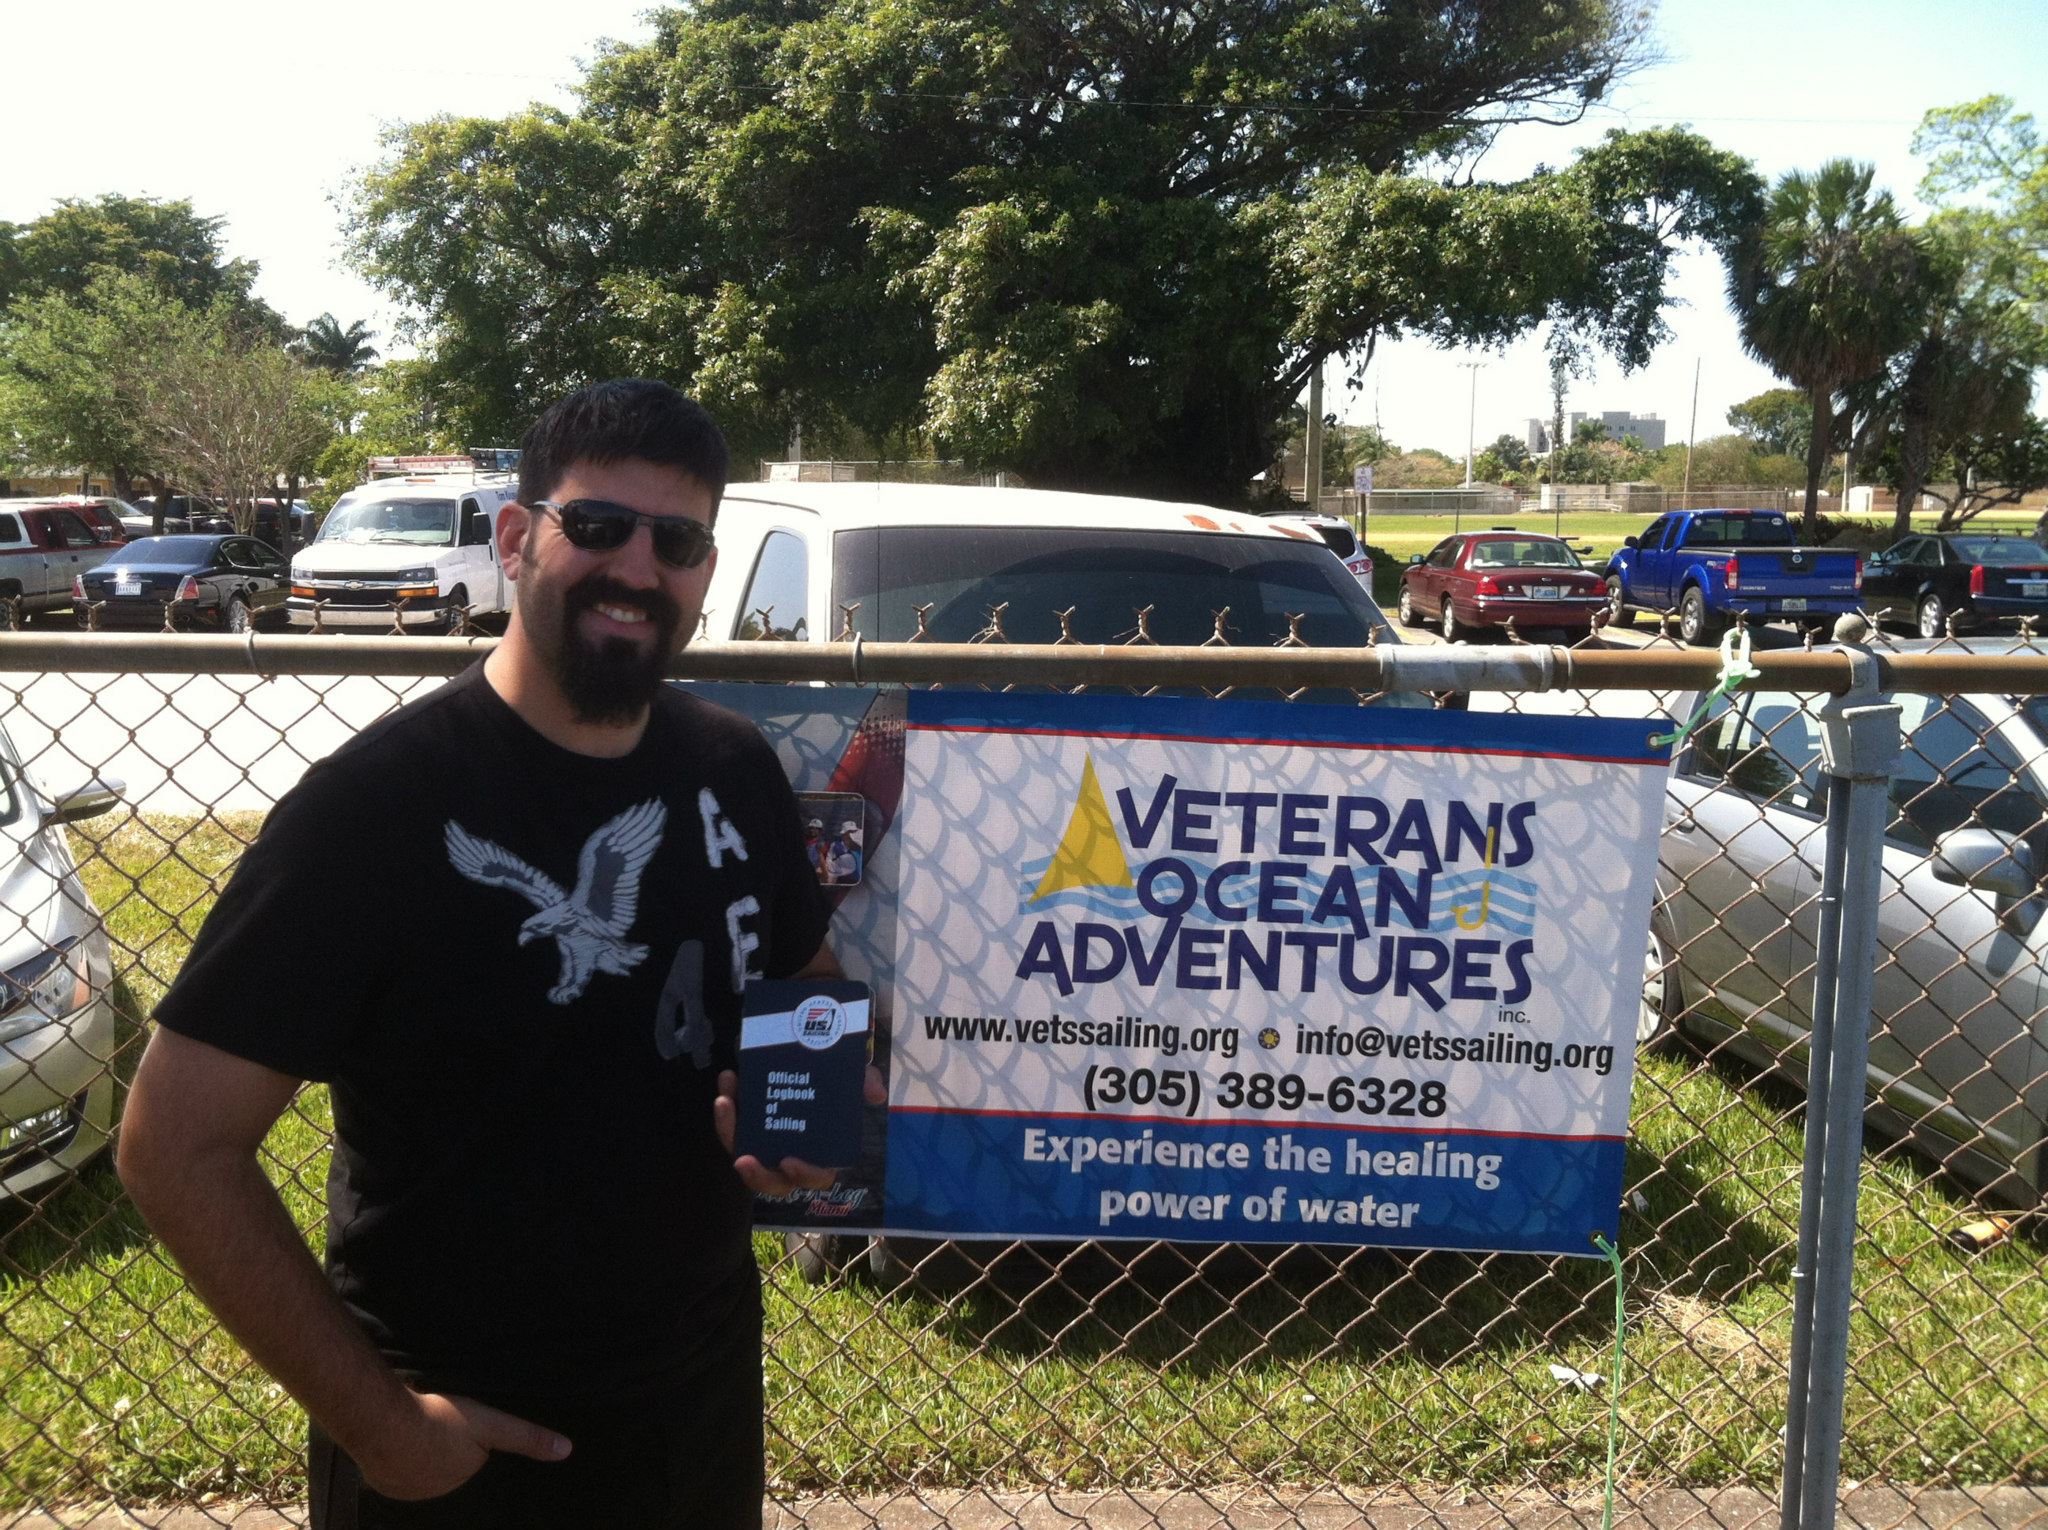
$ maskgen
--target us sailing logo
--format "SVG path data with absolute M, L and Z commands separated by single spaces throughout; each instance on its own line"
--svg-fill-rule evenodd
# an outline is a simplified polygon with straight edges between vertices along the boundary
M 1071 815 L 1054 851 L 1018 865 L 1018 912 L 1041 915 L 1052 909 L 1072 910 L 1080 916 L 1133 925 L 1149 917 L 1142 905 L 1128 849 L 1098 778 L 1091 754 L 1087 755 Z M 1470 932 L 1490 927 L 1496 934 L 1522 938 L 1534 936 L 1540 891 L 1536 882 L 1501 869 L 1498 830 L 1488 829 L 1481 866 L 1467 870 L 1430 872 L 1383 865 L 1370 869 L 1377 877 L 1397 880 L 1409 896 L 1390 900 L 1387 922 L 1433 932 Z M 1349 877 L 1368 869 L 1341 862 L 1307 865 L 1302 874 L 1289 877 L 1294 902 L 1311 909 L 1319 907 L 1334 871 Z M 1243 903 L 1256 887 L 1256 871 L 1248 870 L 1214 884 L 1234 903 Z M 1176 858 L 1205 886 L 1223 863 L 1176 852 Z M 1195 900 L 1181 917 L 1192 924 L 1223 925 L 1206 900 Z M 1426 885 L 1428 916 L 1418 919 L 1410 911 L 1422 907 Z

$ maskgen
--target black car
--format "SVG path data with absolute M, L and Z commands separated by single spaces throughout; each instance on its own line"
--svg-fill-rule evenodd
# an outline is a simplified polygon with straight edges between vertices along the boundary
M 1944 636 L 1952 616 L 1958 630 L 1977 628 L 2000 619 L 2048 617 L 2048 549 L 2025 537 L 1975 533 L 1908 536 L 1864 562 L 1862 602 L 1881 619 L 1910 625 L 1922 637 Z
M 281 625 L 288 591 L 288 568 L 279 552 L 250 536 L 193 534 L 146 537 L 130 542 L 73 582 L 73 609 L 80 627 L 244 631 L 254 626 Z

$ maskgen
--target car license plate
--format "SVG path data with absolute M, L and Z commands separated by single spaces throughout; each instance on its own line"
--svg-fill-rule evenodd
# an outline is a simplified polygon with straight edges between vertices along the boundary
M 2048 581 L 2020 581 L 2018 587 L 2022 596 L 2029 598 L 2041 598 L 2048 595 Z
M 1805 612 L 1809 602 L 1804 598 L 1788 598 L 1781 601 L 1781 609 L 1786 612 Z
M 116 574 L 113 581 L 113 592 L 118 595 L 134 595 L 139 593 L 139 581 L 137 576 Z
M 1552 586 L 1538 586 L 1533 589 L 1534 597 L 1539 600 L 1558 600 L 1560 593 L 1559 588 Z

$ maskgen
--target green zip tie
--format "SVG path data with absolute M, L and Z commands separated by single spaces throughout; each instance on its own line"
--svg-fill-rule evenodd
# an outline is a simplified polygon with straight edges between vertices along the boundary
M 1613 1270 L 1615 1283 L 1615 1342 L 1610 1388 L 1610 1406 L 1603 1517 L 1603 1530 L 1612 1530 L 1614 1516 L 1616 1463 L 1619 1431 L 1619 1399 L 1623 1375 L 1625 1329 L 1625 1300 L 1623 1268 L 1618 1248 L 1596 1231 L 1591 1235 L 1593 1243 L 1607 1258 Z
M 1746 629 L 1732 628 L 1723 635 L 1720 646 L 1721 670 L 1716 684 L 1704 697 L 1692 717 L 1672 733 L 1651 735 L 1648 742 L 1654 746 L 1670 745 L 1676 748 L 1702 722 L 1716 702 L 1729 695 L 1745 681 L 1759 674 L 1751 662 L 1751 643 Z

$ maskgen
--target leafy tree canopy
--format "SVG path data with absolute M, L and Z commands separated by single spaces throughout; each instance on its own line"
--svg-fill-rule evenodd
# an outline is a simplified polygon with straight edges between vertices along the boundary
M 2037 302 L 2048 301 L 2048 144 L 2044 144 L 2032 115 L 2017 111 L 2009 97 L 1991 95 L 1970 103 L 1927 112 L 1914 138 L 1912 152 L 1930 160 L 1919 194 L 1932 205 L 1955 211 L 1973 210 L 2018 266 L 2017 276 L 2026 296 Z M 2036 313 L 2037 322 L 2048 327 L 2048 313 Z
M 1805 478 L 1803 437 L 1797 453 L 1765 451 L 1756 439 L 1743 433 L 1705 438 L 1694 445 L 1690 481 L 1696 490 L 1721 486 L 1797 488 L 1803 485 Z M 1647 469 L 1648 478 L 1661 486 L 1677 490 L 1687 482 L 1685 445 L 1668 446 L 1655 453 Z
M 1764 454 L 1805 457 L 1810 443 L 1812 426 L 1812 404 L 1804 393 L 1793 389 L 1779 388 L 1765 391 L 1730 407 L 1726 422 Z M 1750 482 L 1746 479 L 1732 479 L 1727 482 Z
M 1566 168 L 1505 185 L 1429 179 L 1501 121 L 1574 118 L 1638 58 L 1643 13 L 1608 0 L 1225 0 L 1197 11 L 954 0 L 710 0 L 658 15 L 654 40 L 598 60 L 575 115 L 540 108 L 500 121 L 438 119 L 397 130 L 350 206 L 355 246 L 365 270 L 413 307 L 444 414 L 475 436 L 512 436 L 558 391 L 594 374 L 640 372 L 675 379 L 717 410 L 741 456 L 779 449 L 791 423 L 845 426 L 874 441 L 910 438 L 1044 482 L 1228 498 L 1275 458 L 1302 381 L 1332 354 L 1363 364 L 1380 338 L 1411 333 L 1467 345 L 1503 344 L 1548 317 L 1637 364 L 1662 337 L 1665 268 L 1678 242 L 1728 239 L 1761 193 L 1746 163 L 1681 130 L 1612 136 Z
M 255 262 L 227 258 L 219 240 L 224 219 L 199 215 L 189 201 L 106 195 L 93 200 L 62 199 L 50 212 L 26 225 L 0 224 L 0 311 L 18 302 L 51 295 L 81 300 L 95 280 L 111 272 L 145 278 L 172 299 L 190 308 L 203 308 L 227 298 L 246 321 L 270 336 L 281 337 L 285 328 L 280 317 L 251 293 L 259 269 Z

